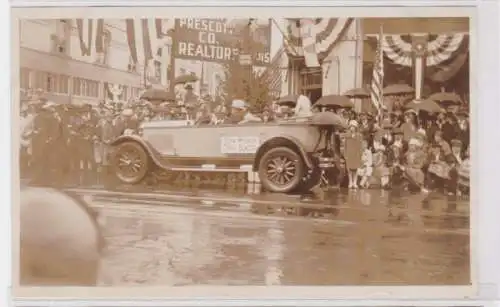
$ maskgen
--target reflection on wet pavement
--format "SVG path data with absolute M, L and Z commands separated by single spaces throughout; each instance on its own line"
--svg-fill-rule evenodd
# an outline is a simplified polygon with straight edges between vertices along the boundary
M 333 191 L 323 205 L 317 202 L 301 202 L 298 196 L 277 195 L 242 195 L 223 193 L 178 191 L 153 195 L 139 194 L 120 196 L 95 196 L 93 204 L 100 212 L 100 218 L 108 244 L 103 260 L 101 285 L 184 285 L 199 284 L 222 285 L 395 285 L 399 284 L 446 285 L 469 284 L 469 202 L 438 194 L 404 194 L 375 190 L 356 191 Z

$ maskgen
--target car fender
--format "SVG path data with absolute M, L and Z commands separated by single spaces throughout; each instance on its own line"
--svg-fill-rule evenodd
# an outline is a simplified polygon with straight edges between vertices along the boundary
M 114 140 L 109 146 L 116 147 L 126 142 L 132 142 L 140 144 L 142 148 L 146 151 L 148 155 L 157 166 L 160 166 L 165 167 L 160 161 L 158 157 L 158 155 L 152 146 L 145 140 L 139 136 L 137 135 L 123 135 Z
M 284 146 L 289 147 L 297 151 L 302 157 L 306 165 L 309 169 L 313 167 L 313 163 L 304 146 L 301 141 L 294 137 L 289 135 L 281 135 L 272 138 L 266 141 L 262 144 L 260 146 L 256 153 L 253 165 L 253 171 L 258 171 L 260 160 L 264 153 L 271 148 L 280 146 Z

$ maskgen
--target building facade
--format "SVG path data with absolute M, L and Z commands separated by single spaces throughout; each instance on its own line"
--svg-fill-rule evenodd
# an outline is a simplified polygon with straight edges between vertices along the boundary
M 385 74 L 384 85 L 395 83 L 405 83 L 415 86 L 413 78 L 414 70 L 412 66 L 413 48 L 415 37 L 425 37 L 426 52 L 424 74 L 427 91 L 443 90 L 468 92 L 468 58 L 469 18 L 341 18 L 331 19 L 319 18 L 313 21 L 316 37 L 313 54 L 306 50 L 301 35 L 299 20 L 289 20 L 285 31 L 284 52 L 279 53 L 279 58 L 274 59 L 271 67 L 273 78 L 274 92 L 280 92 L 280 96 L 303 93 L 309 96 L 313 102 L 323 95 L 342 94 L 351 89 L 370 86 L 373 66 L 379 36 L 384 37 L 384 66 Z M 307 65 L 308 56 L 317 58 L 319 65 L 312 67 Z
M 124 20 L 101 19 L 102 31 L 101 45 L 85 31 L 82 36 L 82 30 L 92 29 L 86 24 L 78 26 L 78 22 L 84 22 L 73 19 L 22 19 L 20 23 L 20 86 L 21 90 L 41 89 L 47 93 L 49 99 L 62 103 L 86 103 L 95 104 L 102 100 L 110 99 L 124 102 L 138 95 L 147 83 L 153 86 L 167 86 L 167 79 L 168 51 L 155 58 L 152 62 L 150 71 L 144 73 L 144 66 L 130 67 L 130 49 L 127 39 L 126 25 Z M 85 38 L 89 35 L 88 50 L 81 38 Z

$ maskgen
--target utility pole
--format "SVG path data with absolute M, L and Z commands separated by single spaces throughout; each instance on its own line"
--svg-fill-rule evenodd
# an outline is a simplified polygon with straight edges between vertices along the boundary
M 176 29 L 179 29 L 178 25 L 179 21 L 180 20 L 176 18 L 174 22 L 174 30 L 170 32 L 171 41 L 170 60 L 170 64 L 168 68 L 169 70 L 167 71 L 169 90 L 172 93 L 174 93 L 175 83 L 174 84 L 175 76 L 175 52 L 177 49 L 178 40 L 177 39 L 177 33 Z

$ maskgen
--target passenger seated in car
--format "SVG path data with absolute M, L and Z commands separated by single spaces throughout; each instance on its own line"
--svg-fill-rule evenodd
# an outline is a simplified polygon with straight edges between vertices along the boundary
M 229 118 L 224 122 L 227 124 L 241 124 L 255 122 L 262 122 L 262 119 L 252 114 L 248 109 L 246 103 L 242 100 L 237 99 L 232 101 L 231 110 L 231 114 Z
M 312 105 L 310 100 L 307 96 L 303 95 L 300 95 L 297 100 L 297 101 L 296 105 L 294 109 L 294 113 L 293 117 L 297 119 L 306 119 L 311 116 L 312 116 Z

